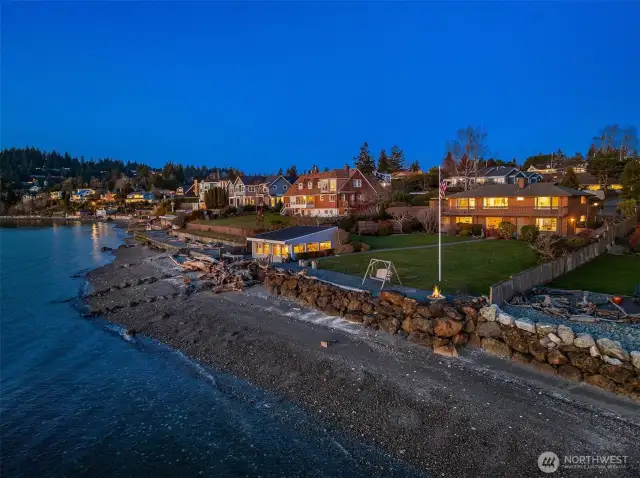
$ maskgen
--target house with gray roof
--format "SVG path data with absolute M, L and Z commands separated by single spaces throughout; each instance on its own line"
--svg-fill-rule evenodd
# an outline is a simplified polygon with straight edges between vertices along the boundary
M 246 241 L 251 242 L 252 258 L 266 259 L 270 262 L 284 262 L 297 259 L 299 254 L 320 255 L 324 254 L 335 247 L 335 234 L 339 228 L 335 226 L 295 226 L 259 234 L 254 237 L 248 237 Z

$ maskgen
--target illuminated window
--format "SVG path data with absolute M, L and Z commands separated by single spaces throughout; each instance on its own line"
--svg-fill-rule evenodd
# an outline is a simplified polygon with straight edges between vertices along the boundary
M 261 243 L 257 243 L 256 246 L 256 251 L 258 254 L 262 254 L 263 252 L 263 244 Z
M 299 253 L 303 253 L 306 251 L 305 246 L 305 244 L 297 244 L 295 245 L 294 246 L 294 253 L 298 254 Z
M 472 217 L 456 217 L 456 223 L 471 224 L 472 224 Z
M 318 251 L 319 249 L 319 244 L 317 243 L 308 243 L 307 246 L 307 251 L 310 252 Z
M 524 197 L 517 197 L 516 200 L 519 201 L 524 201 Z
M 540 209 L 549 209 L 558 207 L 559 197 L 535 197 L 535 208 Z
M 536 218 L 536 224 L 540 231 L 556 232 L 557 228 L 557 218 Z
M 475 209 L 476 203 L 476 199 L 474 198 L 461 198 L 455 200 L 456 202 L 456 207 L 459 208 L 471 209 Z
M 270 245 L 265 243 L 263 249 L 263 253 L 266 254 L 270 254 Z
M 502 219 L 501 217 L 487 217 L 486 220 L 486 227 L 489 229 L 497 229 Z
M 586 204 L 587 202 L 587 198 L 586 196 L 582 196 L 581 199 L 581 204 Z
M 330 182 L 330 190 L 331 192 L 335 192 L 336 190 L 336 181 L 335 179 L 331 179 Z
M 331 243 L 330 241 L 320 242 L 320 250 L 326 250 L 331 248 Z
M 508 206 L 508 198 L 504 197 L 484 197 L 483 200 L 483 207 L 487 209 L 506 209 Z
M 275 245 L 273 245 L 273 255 L 279 256 L 280 254 L 281 256 L 281 246 L 277 244 Z
M 580 218 L 580 222 L 586 222 L 586 217 L 585 215 L 581 215 Z

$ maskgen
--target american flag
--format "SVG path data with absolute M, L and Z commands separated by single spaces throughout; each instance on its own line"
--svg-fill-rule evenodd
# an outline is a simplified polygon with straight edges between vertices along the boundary
M 440 199 L 442 199 L 446 196 L 445 195 L 447 188 L 445 181 L 441 181 L 439 189 L 440 193 Z

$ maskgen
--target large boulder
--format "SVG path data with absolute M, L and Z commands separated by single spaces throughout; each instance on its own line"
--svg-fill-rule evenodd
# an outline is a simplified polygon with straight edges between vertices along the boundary
M 535 361 L 531 361 L 530 366 L 536 370 L 543 373 L 551 375 L 556 375 L 557 371 L 555 368 L 547 363 L 540 362 L 533 360 Z
M 541 344 L 537 337 L 534 336 L 529 338 L 529 353 L 533 356 L 535 360 L 542 362 L 546 362 L 547 355 L 548 349 Z
M 491 306 L 486 306 L 480 309 L 479 314 L 480 312 L 480 317 L 487 321 L 491 322 L 495 322 L 500 309 L 499 309 L 497 305 L 489 305 Z
M 504 358 L 511 358 L 511 350 L 508 345 L 501 341 L 493 338 L 482 338 L 482 348 L 488 353 L 492 355 Z
M 571 365 L 567 364 L 562 364 L 558 369 L 558 374 L 568 380 L 573 381 L 582 381 L 582 374 L 579 369 Z
M 514 324 L 514 318 L 510 315 L 503 312 L 499 313 L 496 320 L 502 325 L 512 327 Z
M 549 352 L 547 356 L 547 360 L 550 364 L 555 365 L 561 365 L 565 364 L 569 361 L 568 360 L 564 354 L 558 350 L 554 349 Z
M 473 307 L 466 305 L 461 308 L 461 312 L 465 314 L 467 318 L 473 318 L 477 316 L 478 311 Z
M 551 333 L 556 333 L 557 329 L 557 325 L 553 324 L 545 323 L 538 322 L 537 324 L 536 322 L 536 330 L 538 335 L 542 336 L 546 336 Z
M 597 339 L 597 345 L 601 353 L 608 356 L 617 358 L 623 361 L 631 361 L 630 354 L 622 348 L 620 342 L 605 338 Z
M 458 356 L 457 350 L 456 350 L 455 346 L 451 345 L 444 345 L 440 346 L 435 346 L 432 351 L 436 354 L 452 358 L 457 358 Z
M 408 341 L 424 346 L 431 346 L 432 342 L 432 339 L 430 335 L 417 331 L 412 331 L 408 336 Z
M 601 362 L 587 353 L 579 352 L 573 353 L 571 352 L 567 354 L 572 365 L 584 372 L 587 372 L 593 374 L 597 373 Z
M 615 382 L 604 376 L 599 374 L 594 375 L 589 375 L 584 377 L 584 382 L 604 389 L 610 391 L 614 391 L 616 388 Z
M 514 321 L 515 326 L 519 329 L 532 333 L 536 333 L 536 330 L 535 323 L 527 319 L 519 319 Z
M 474 318 L 470 317 L 467 316 L 467 320 L 465 324 L 464 331 L 467 333 L 472 333 L 476 331 L 476 323 Z
M 467 343 L 469 339 L 469 338 L 468 334 L 462 332 L 452 337 L 451 341 L 453 345 L 463 345 Z
M 426 319 L 414 316 L 405 318 L 402 323 L 402 328 L 405 332 L 410 333 L 415 331 L 424 333 L 433 334 L 433 319 Z
M 526 336 L 517 329 L 507 329 L 502 332 L 502 337 L 505 342 L 512 348 L 519 352 L 524 353 L 529 353 L 529 348 L 528 337 Z M 485 323 L 488 325 L 493 323 Z
M 402 304 L 403 314 L 408 315 L 414 313 L 416 310 L 418 301 L 414 299 L 409 297 L 405 297 Z
M 344 319 L 351 322 L 361 323 L 363 322 L 363 318 L 362 314 L 349 312 L 345 314 Z
M 569 327 L 565 325 L 558 325 L 557 331 L 557 335 L 559 336 L 562 341 L 562 343 L 568 345 L 572 345 L 574 341 L 575 337 L 573 330 Z
M 378 325 L 380 330 L 385 331 L 383 332 L 391 333 L 395 334 L 398 330 L 400 325 L 400 320 L 394 317 L 388 317 L 379 321 Z
M 481 337 L 492 337 L 494 338 L 501 337 L 502 333 L 502 329 L 500 327 L 496 322 L 479 322 L 476 328 L 476 333 Z
M 633 377 L 633 373 L 619 366 L 607 364 L 602 364 L 599 369 L 600 374 L 605 376 L 610 379 L 618 383 L 625 383 L 629 378 Z
M 589 349 L 593 346 L 595 346 L 595 342 L 593 338 L 590 334 L 579 334 L 574 340 L 574 345 L 579 348 Z
M 434 334 L 440 337 L 452 337 L 459 333 L 462 330 L 463 326 L 462 322 L 448 317 L 439 317 L 434 320 L 434 327 L 433 325 Z
M 370 301 L 371 300 L 364 300 L 362 304 L 362 312 L 365 314 L 371 314 L 375 311 L 374 306 Z
M 416 313 L 423 317 L 428 319 L 432 317 L 432 315 L 430 311 L 430 307 L 426 306 L 418 306 L 416 309 Z
M 633 365 L 635 368 L 640 370 L 640 352 L 636 351 L 631 351 L 633 352 L 630 352 L 631 361 Z
M 405 299 L 405 296 L 399 292 L 395 291 L 382 291 L 379 297 L 381 301 L 385 301 L 391 304 L 396 305 L 402 305 Z
M 350 300 L 347 306 L 347 310 L 348 310 L 352 312 L 358 312 L 362 310 L 362 302 L 361 302 L 357 300 Z

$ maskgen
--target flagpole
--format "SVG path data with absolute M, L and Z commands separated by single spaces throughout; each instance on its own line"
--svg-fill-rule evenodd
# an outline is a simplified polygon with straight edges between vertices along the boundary
M 442 262 L 441 255 L 441 205 L 442 197 L 441 174 L 441 168 L 439 165 L 438 170 L 439 174 L 438 187 L 439 200 L 438 207 L 438 282 L 441 283 L 441 260 Z

